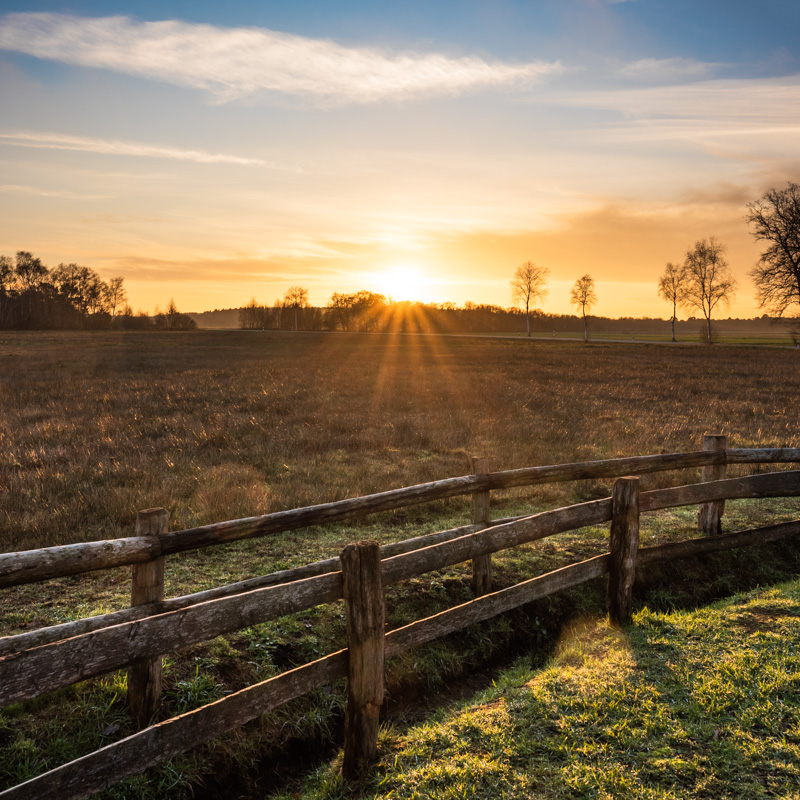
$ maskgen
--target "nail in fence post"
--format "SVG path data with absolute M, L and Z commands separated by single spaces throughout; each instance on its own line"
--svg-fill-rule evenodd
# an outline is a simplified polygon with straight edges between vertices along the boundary
M 615 481 L 612 493 L 612 520 L 610 538 L 610 556 L 608 586 L 608 610 L 611 623 L 617 625 L 626 624 L 630 619 L 631 613 L 633 584 L 635 579 L 639 540 L 639 479 L 635 477 L 622 477 Z
M 472 588 L 475 595 L 480 596 L 491 592 L 492 580 L 492 558 L 490 553 L 473 559 L 472 564 Z M 473 524 L 489 525 L 490 517 L 490 491 L 481 491 L 471 494 L 471 520 Z M 471 465 L 474 474 L 482 475 L 488 473 L 488 459 L 484 457 L 471 457 Z
M 348 660 L 347 694 L 342 775 L 347 780 L 358 778 L 376 757 L 380 710 L 384 696 L 384 641 L 385 607 L 381 573 L 380 547 L 376 541 L 364 541 L 345 546 L 340 555 L 347 630 Z
M 704 534 L 717 535 L 721 533 L 721 518 L 724 513 L 724 501 L 716 501 L 702 504 L 698 507 L 698 530 Z M 726 463 L 722 463 L 702 467 L 701 480 L 704 482 L 725 479 L 727 472 Z M 727 447 L 727 436 L 721 435 L 711 435 L 705 434 L 703 442 L 703 451 L 720 451 L 724 453 Z
M 160 705 L 162 680 L 162 664 L 161 657 L 150 659 L 143 659 L 132 664 L 128 673 L 128 703 L 132 719 L 138 730 L 147 727 Z M 151 561 L 132 565 L 132 581 L 131 606 L 135 606 L 164 600 L 164 557 L 159 557 Z M 167 532 L 169 522 L 168 511 L 162 507 L 138 512 L 136 523 L 136 536 L 153 536 Z

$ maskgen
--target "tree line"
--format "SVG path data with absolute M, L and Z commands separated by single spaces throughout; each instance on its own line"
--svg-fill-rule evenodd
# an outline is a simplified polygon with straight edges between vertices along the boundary
M 68 329 L 191 330 L 197 327 L 193 318 L 179 312 L 172 298 L 163 312 L 158 310 L 151 316 L 143 312 L 134 313 L 128 302 L 123 277 L 114 277 L 105 282 L 92 268 L 71 263 L 49 268 L 29 251 L 18 251 L 14 259 L 0 254 L 0 329 Z
M 793 338 L 800 343 L 800 185 L 790 182 L 782 189 L 770 189 L 760 198 L 747 205 L 747 220 L 753 227 L 752 236 L 767 245 L 756 266 L 751 269 L 750 276 L 754 283 L 759 307 L 775 318 L 788 320 L 792 325 Z M 719 305 L 727 305 L 734 295 L 737 285 L 725 258 L 725 248 L 714 236 L 698 241 L 686 253 L 682 263 L 667 263 L 658 285 L 659 296 L 672 304 L 672 340 L 676 340 L 674 326 L 678 306 L 698 310 L 706 321 L 706 340 L 712 342 L 711 316 Z
M 239 312 L 240 328 L 255 329 L 427 332 L 519 332 L 520 316 L 524 314 L 527 336 L 533 332 L 574 330 L 576 321 L 582 321 L 584 340 L 588 340 L 588 316 L 598 301 L 594 280 L 588 272 L 576 280 L 569 297 L 580 316 L 548 314 L 537 308 L 549 293 L 546 287 L 549 268 L 528 260 L 516 268 L 511 283 L 512 308 L 502 308 L 495 305 L 467 303 L 461 308 L 451 303 L 433 304 L 392 302 L 383 295 L 367 291 L 333 294 L 324 309 L 309 307 L 307 289 L 293 285 L 271 308 L 253 300 Z M 770 189 L 763 197 L 748 204 L 747 218 L 755 238 L 768 244 L 758 263 L 750 272 L 759 305 L 770 318 L 785 318 L 794 323 L 793 335 L 800 340 L 800 185 L 790 182 L 784 189 Z M 688 246 L 681 263 L 668 262 L 658 281 L 658 296 L 672 304 L 672 338 L 674 342 L 678 306 L 703 323 L 703 339 L 712 343 L 712 320 L 720 308 L 729 305 L 738 287 L 725 257 L 726 247 L 713 236 Z M 614 330 L 609 319 L 592 317 L 592 328 L 600 332 Z M 626 319 L 627 327 L 636 327 L 635 320 Z M 644 326 L 652 320 L 642 319 Z
M 788 319 L 793 325 L 793 336 L 800 344 L 800 185 L 790 182 L 784 189 L 769 189 L 763 197 L 748 204 L 747 220 L 753 227 L 753 237 L 768 244 L 758 263 L 749 273 L 755 285 L 759 307 L 777 319 Z M 682 263 L 668 262 L 658 282 L 658 296 L 672 304 L 672 341 L 676 341 L 675 326 L 679 306 L 692 313 L 699 313 L 705 322 L 705 339 L 709 345 L 712 341 L 712 319 L 719 306 L 728 306 L 738 287 L 725 257 L 726 247 L 712 235 L 709 239 L 699 240 L 686 250 Z M 547 295 L 545 284 L 549 270 L 528 260 L 516 268 L 511 284 L 513 301 L 524 306 L 527 320 L 531 308 Z M 587 313 L 598 301 L 593 278 L 587 273 L 577 280 L 571 291 L 570 300 L 581 312 L 584 330 L 584 341 L 588 339 Z M 530 322 L 527 330 L 530 337 Z

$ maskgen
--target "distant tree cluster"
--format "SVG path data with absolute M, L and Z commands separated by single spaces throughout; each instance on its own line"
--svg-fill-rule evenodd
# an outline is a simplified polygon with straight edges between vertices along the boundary
M 678 305 L 690 310 L 700 312 L 705 320 L 705 339 L 708 344 L 712 344 L 712 317 L 719 305 L 727 306 L 735 295 L 737 285 L 725 257 L 725 247 L 712 236 L 708 240 L 698 240 L 692 248 L 687 249 L 683 264 L 679 265 L 669 262 L 659 280 L 658 291 L 660 297 L 673 304 L 672 325 L 672 340 L 675 341 L 675 331 L 676 309 Z
M 309 306 L 308 299 L 308 290 L 300 286 L 292 286 L 285 293 L 283 299 L 276 299 L 272 307 L 260 304 L 253 298 L 239 312 L 239 328 L 247 330 L 324 330 L 324 314 L 321 309 Z
M 59 265 L 51 270 L 29 251 L 18 251 L 14 259 L 0 254 L 0 327 L 5 329 L 44 328 L 108 328 L 127 300 L 122 277 L 105 282 L 92 269 L 72 263 Z
M 18 251 L 14 259 L 0 254 L 0 329 L 141 329 L 189 330 L 197 327 L 193 319 L 179 312 L 171 299 L 165 312 L 156 314 L 152 317 L 142 312 L 135 314 L 127 301 L 123 277 L 114 277 L 105 282 L 92 269 L 73 263 L 63 264 L 50 269 L 29 251 Z

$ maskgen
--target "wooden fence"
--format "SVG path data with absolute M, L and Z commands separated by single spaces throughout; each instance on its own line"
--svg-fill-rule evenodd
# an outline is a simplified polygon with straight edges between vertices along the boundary
M 608 614 L 618 624 L 628 620 L 637 565 L 781 539 L 800 532 L 800 520 L 741 532 L 721 534 L 720 522 L 726 499 L 800 496 L 800 471 L 781 471 L 726 479 L 727 464 L 800 463 L 800 448 L 730 450 L 724 437 L 706 435 L 702 451 L 626 458 L 489 473 L 485 459 L 473 459 L 474 474 L 342 501 L 180 531 L 170 531 L 164 508 L 139 512 L 135 537 L 0 554 L 0 588 L 124 565 L 132 565 L 132 606 L 127 609 L 0 639 L 0 708 L 112 671 L 128 667 L 129 706 L 139 732 L 1 793 L 0 798 L 81 798 L 242 725 L 315 688 L 346 676 L 347 694 L 343 772 L 347 778 L 356 775 L 374 758 L 386 658 L 548 595 L 608 574 Z M 468 525 L 379 547 L 374 541 L 345 546 L 339 557 L 186 596 L 164 600 L 164 557 L 175 553 L 469 493 L 472 498 L 472 520 Z M 251 686 L 188 713 L 148 727 L 160 703 L 161 657 L 186 646 L 342 598 L 345 602 L 348 648 Z M 609 552 L 498 591 L 492 591 L 491 554 L 567 531 L 611 521 Z M 471 559 L 473 567 L 474 600 L 384 633 L 384 588 L 392 584 Z M 617 477 L 611 497 L 522 517 L 491 520 L 488 511 L 491 490 L 547 483 Z M 696 504 L 702 538 L 639 549 L 639 513 Z M 637 475 L 701 466 L 702 483 L 641 492 Z

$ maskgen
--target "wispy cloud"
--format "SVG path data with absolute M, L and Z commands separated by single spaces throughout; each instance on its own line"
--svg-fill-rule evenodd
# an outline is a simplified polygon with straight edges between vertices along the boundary
M 706 137 L 755 137 L 762 144 L 766 136 L 797 136 L 800 132 L 800 75 L 777 79 L 704 81 L 681 86 L 668 86 L 644 89 L 627 89 L 576 93 L 559 98 L 558 102 L 574 106 L 616 111 L 624 116 L 624 123 L 604 127 L 605 133 L 617 139 L 661 140 Z M 796 150 L 796 138 L 791 147 Z
M 571 99 L 586 107 L 615 108 L 633 115 L 658 115 L 682 118 L 714 117 L 728 119 L 750 119 L 754 121 L 785 119 L 797 119 L 800 115 L 800 75 L 786 78 L 766 79 L 729 79 L 644 89 L 627 89 L 603 91 L 574 95 Z
M 229 164 L 264 167 L 269 166 L 265 161 L 223 154 L 194 150 L 150 145 L 125 141 L 73 136 L 64 134 L 26 131 L 0 132 L 0 143 L 31 148 L 79 151 L 113 155 L 119 155 L 162 158 L 211 164 Z
M 677 58 L 664 59 L 646 58 L 624 64 L 617 71 L 620 76 L 631 79 L 646 81 L 660 81 L 682 79 L 703 79 L 711 77 L 716 69 L 723 65 L 698 61 L 693 59 Z
M 150 79 L 209 91 L 224 99 L 246 96 L 261 91 L 278 92 L 330 103 L 369 103 L 387 99 L 459 93 L 490 87 L 527 85 L 562 69 L 558 62 L 503 63 L 475 57 L 453 57 L 437 53 L 386 53 L 368 47 L 347 47 L 328 40 L 315 39 L 259 28 L 226 28 L 178 21 L 140 22 L 124 16 L 89 18 L 43 13 L 17 13 L 0 18 L 0 48 L 75 65 L 109 69 Z
M 98 199 L 108 199 L 110 195 L 83 194 L 65 190 L 53 190 L 30 186 L 10 184 L 4 184 L 0 186 L 0 192 L 10 194 L 61 199 L 93 200 Z

